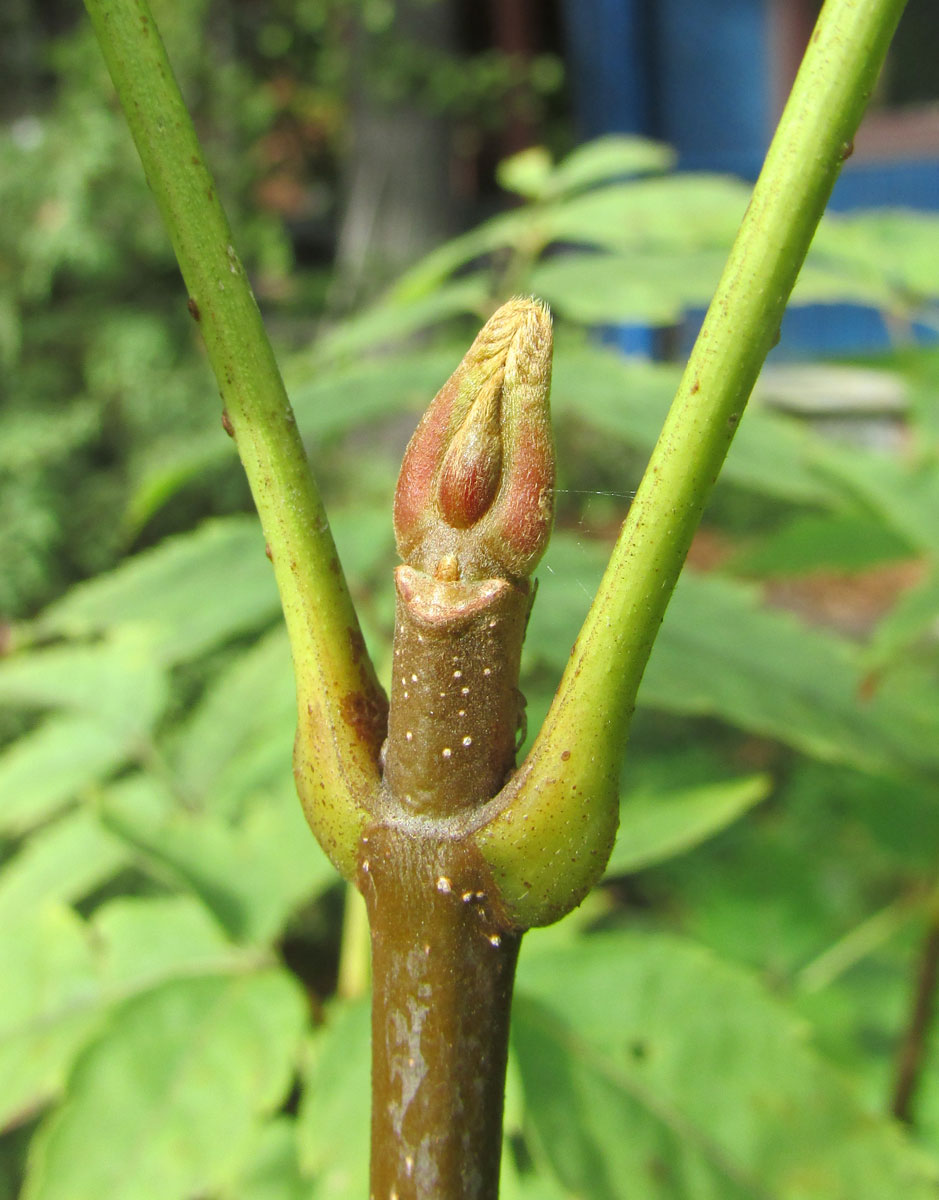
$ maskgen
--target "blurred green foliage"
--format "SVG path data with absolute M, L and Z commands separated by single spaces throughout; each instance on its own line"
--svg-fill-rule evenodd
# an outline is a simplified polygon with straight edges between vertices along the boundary
M 78 29 L 56 51 L 62 83 L 49 111 L 8 127 L 0 144 L 3 403 L 0 413 L 0 524 L 9 648 L 0 670 L 0 954 L 0 1197 L 55 1198 L 358 1200 L 366 1191 L 368 1008 L 334 994 L 342 892 L 306 828 L 291 783 L 294 690 L 272 575 L 164 239 L 87 33 Z M 939 352 L 903 346 L 882 365 L 905 399 L 889 441 L 872 447 L 834 439 L 770 406 L 771 380 L 748 412 L 646 675 L 623 784 L 621 829 L 606 881 L 568 920 L 525 940 L 507 1101 L 504 1197 L 852 1200 L 934 1196 L 939 1185 L 939 1090 L 934 1069 L 923 1072 L 911 1130 L 887 1118 L 923 938 L 936 913 L 939 752 Z M 310 293 L 293 272 L 280 223 L 252 206 L 256 143 L 271 123 L 271 100 L 205 36 L 210 9 L 164 3 L 158 14 L 282 347 L 284 374 L 315 465 L 373 656 L 387 675 L 392 615 L 390 498 L 403 441 L 493 303 L 514 291 L 538 291 L 556 310 L 555 408 L 560 456 L 559 528 L 544 562 L 523 664 L 532 730 L 546 708 L 677 380 L 673 365 L 624 358 L 596 341 L 594 327 L 629 322 L 667 328 L 707 300 L 748 195 L 733 179 L 673 175 L 666 148 L 623 138 L 584 146 L 559 164 L 537 149 L 504 163 L 500 178 L 520 203 L 420 261 L 371 309 L 298 338 L 292 296 Z M 881 212 L 825 221 L 794 300 L 869 302 L 899 320 L 935 317 L 937 222 Z M 274 8 L 259 51 L 290 54 L 299 28 L 314 32 L 325 4 Z
M 203 517 L 245 507 L 247 490 L 232 472 L 203 475 L 203 452 L 215 440 L 214 385 L 186 309 L 176 267 L 93 35 L 84 20 L 39 50 L 32 43 L 46 33 L 42 14 L 10 9 L 7 41 L 0 57 L 11 78 L 0 97 L 7 119 L 0 129 L 0 491 L 0 619 L 25 616 L 74 581 L 113 565 L 124 552 Z M 438 51 L 422 65 L 391 27 L 392 6 L 368 0 L 282 0 L 273 6 L 156 0 L 154 12 L 239 237 L 239 248 L 260 296 L 289 335 L 309 338 L 312 299 L 321 309 L 326 267 L 293 273 L 293 242 L 324 257 L 337 206 L 337 168 L 354 83 L 351 25 L 361 22 L 369 78 L 382 93 L 404 88 L 419 104 L 469 122 L 506 120 L 508 100 L 530 108 L 559 85 L 558 63 L 545 59 L 528 68 L 499 52 L 471 55 L 458 69 Z M 180 494 L 173 481 L 199 475 L 200 486 Z
M 503 127 L 507 107 L 518 115 L 538 116 L 546 98 L 558 90 L 564 73 L 556 57 L 548 53 L 525 58 L 489 47 L 470 54 L 425 45 L 401 32 L 395 23 L 395 0 L 279 0 L 253 12 L 247 31 L 254 54 L 277 62 L 281 68 L 308 82 L 310 100 L 315 94 L 333 106 L 353 85 L 366 86 L 377 101 L 390 105 L 403 101 L 492 128 Z M 415 0 L 415 12 L 432 8 L 440 0 Z
M 0 611 L 6 618 L 26 614 L 72 581 L 112 565 L 138 532 L 124 520 L 130 480 L 164 457 L 168 430 L 179 440 L 205 429 L 201 398 L 215 390 L 191 332 L 173 260 L 90 28 L 83 23 L 47 48 L 54 85 L 36 94 L 31 110 L 17 112 L 0 130 L 0 356 L 0 552 L 6 565 L 0 583 Z M 174 62 L 243 235 L 246 258 L 261 276 L 283 276 L 291 259 L 280 221 L 257 209 L 251 198 L 257 170 L 249 150 L 273 119 L 270 98 L 209 33 L 207 4 L 156 6 L 174 52 Z M 185 517 L 243 504 L 244 489 L 228 487 L 193 500 Z

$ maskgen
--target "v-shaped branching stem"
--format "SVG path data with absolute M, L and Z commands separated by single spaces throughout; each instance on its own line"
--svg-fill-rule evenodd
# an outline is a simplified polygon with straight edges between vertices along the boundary
M 827 0 L 677 396 L 543 728 L 520 770 L 500 789 L 503 768 L 511 768 L 510 726 L 517 716 L 514 683 L 530 570 L 546 516 L 494 502 L 501 470 L 514 470 L 492 444 L 493 397 L 486 391 L 467 434 L 448 427 L 457 451 L 429 474 L 449 530 L 480 526 L 471 541 L 422 525 L 418 486 L 398 493 L 408 567 L 399 570 L 396 648 L 409 665 L 394 701 L 384 782 L 378 753 L 386 728 L 384 698 L 366 654 L 325 516 L 259 314 L 145 0 L 85 0 L 154 192 L 167 224 L 256 502 L 280 589 L 297 675 L 299 722 L 296 763 L 298 787 L 311 825 L 336 864 L 365 894 L 372 926 L 375 1005 L 372 1193 L 376 1200 L 495 1200 L 498 1186 L 499 1116 L 512 981 L 521 931 L 556 919 L 577 904 L 603 870 L 617 822 L 619 766 L 639 682 L 686 552 L 886 53 L 905 0 Z M 471 669 L 480 673 L 482 706 L 453 709 L 467 724 L 459 744 L 476 755 L 453 787 L 456 742 L 421 710 L 410 723 L 411 682 L 426 688 L 426 704 L 449 703 L 471 685 L 453 674 Z M 522 473 L 519 493 L 544 496 L 546 475 Z M 503 672 L 497 693 L 490 691 L 490 653 Z M 437 745 L 412 745 L 419 719 L 421 731 Z M 534 436 L 521 420 L 518 446 Z M 442 637 L 436 658 L 427 656 L 427 644 Z M 475 740 L 494 734 L 487 751 Z M 420 485 L 422 459 L 411 464 Z

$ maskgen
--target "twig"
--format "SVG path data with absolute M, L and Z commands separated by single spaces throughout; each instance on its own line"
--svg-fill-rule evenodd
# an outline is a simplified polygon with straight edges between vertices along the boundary
M 896 1079 L 891 1110 L 896 1118 L 908 1124 L 914 1124 L 913 1104 L 920 1081 L 928 1047 L 928 1037 L 935 1009 L 936 989 L 939 978 L 939 912 L 935 912 L 930 922 L 919 959 L 909 1020 L 901 1043 L 897 1062 Z
M 224 428 L 234 437 L 258 511 L 281 598 L 294 661 L 300 721 L 296 763 L 298 786 L 307 816 L 325 850 L 348 879 L 354 874 L 357 839 L 364 821 L 365 800 L 378 788 L 378 754 L 384 734 L 386 704 L 364 645 L 325 512 L 263 323 L 216 189 L 146 0 L 85 0 L 87 8 L 149 182 L 174 248 L 189 295 L 189 309 L 200 328 L 222 397 Z

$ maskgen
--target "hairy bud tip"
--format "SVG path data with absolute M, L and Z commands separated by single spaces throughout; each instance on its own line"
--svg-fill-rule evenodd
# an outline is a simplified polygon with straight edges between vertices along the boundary
M 464 358 L 427 410 L 406 450 L 395 499 L 395 530 L 399 553 L 408 564 L 434 576 L 443 560 L 464 580 L 498 577 L 522 579 L 530 575 L 547 545 L 553 518 L 555 461 L 549 409 L 552 343 L 551 319 L 546 307 L 536 300 L 516 298 L 501 307 L 483 327 Z

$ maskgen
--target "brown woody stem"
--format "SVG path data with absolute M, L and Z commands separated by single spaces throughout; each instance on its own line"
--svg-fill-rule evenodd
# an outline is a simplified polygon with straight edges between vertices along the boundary
M 911 1124 L 914 1118 L 913 1105 L 923 1069 L 935 1006 L 937 982 L 939 982 L 939 914 L 934 913 L 930 922 L 919 959 L 910 1016 L 902 1041 L 898 1058 L 896 1080 L 891 1112 L 897 1119 Z
M 381 792 L 360 842 L 357 879 L 367 904 L 372 940 L 373 1006 L 371 1200 L 497 1200 L 511 996 L 522 928 L 511 920 L 475 838 L 495 810 L 514 763 L 523 702 L 518 686 L 521 651 L 532 595 L 528 578 L 547 543 L 553 515 L 554 458 L 548 410 L 551 352 L 551 318 L 539 302 L 516 299 L 495 312 L 429 408 L 406 451 L 395 500 L 395 538 L 406 565 L 398 567 L 392 690 Z
M 476 849 L 466 841 L 450 841 L 434 833 L 424 836 L 385 826 L 369 830 L 361 869 L 372 929 L 373 1004 L 371 1198 L 375 1200 L 496 1200 L 498 1193 L 503 1101 L 512 989 L 521 934 L 507 929 L 499 913 L 491 877 Z
M 436 580 L 406 565 L 396 571 L 397 602 L 392 697 L 384 776 L 385 788 L 406 813 L 452 819 L 475 809 L 498 793 L 514 763 L 516 734 L 520 721 L 521 698 L 517 688 L 522 641 L 530 603 L 530 589 L 497 578 L 474 583 Z
M 530 600 L 529 587 L 495 579 L 472 582 L 438 580 L 405 566 L 395 574 L 398 594 L 391 713 L 386 754 L 382 811 L 363 836 L 358 878 L 367 903 L 372 934 L 373 1014 L 372 1200 L 497 1200 L 501 1145 L 502 1108 L 512 987 L 521 935 L 506 918 L 493 879 L 472 838 L 486 803 L 498 792 L 513 764 L 520 703 L 517 687 L 520 652 Z

